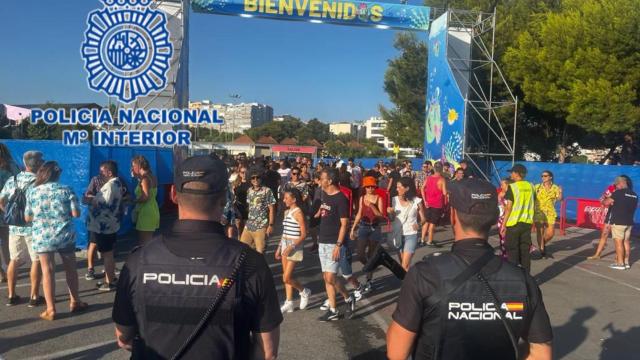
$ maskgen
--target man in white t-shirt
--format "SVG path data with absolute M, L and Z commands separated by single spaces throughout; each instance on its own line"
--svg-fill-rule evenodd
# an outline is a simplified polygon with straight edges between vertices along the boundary
M 353 158 L 348 158 L 347 172 L 351 173 L 351 184 L 352 196 L 353 210 L 358 211 L 360 191 L 360 187 L 362 182 L 362 170 L 359 166 L 355 164 Z

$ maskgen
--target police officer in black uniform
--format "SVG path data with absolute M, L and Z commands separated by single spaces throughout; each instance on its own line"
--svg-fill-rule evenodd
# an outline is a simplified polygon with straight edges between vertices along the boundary
M 530 345 L 521 352 L 528 352 L 528 359 L 552 359 L 552 331 L 540 290 L 534 280 L 522 268 L 502 260 L 494 254 L 494 250 L 487 242 L 489 230 L 497 222 L 498 212 L 495 188 L 490 183 L 477 179 L 465 179 L 450 185 L 449 192 L 455 241 L 451 252 L 432 254 L 411 268 L 404 279 L 397 307 L 387 334 L 387 354 L 390 360 L 405 359 L 412 354 L 417 359 L 516 359 L 522 357 L 517 348 L 520 338 Z
M 241 243 L 227 238 L 224 233 L 224 227 L 219 223 L 225 203 L 228 183 L 228 172 L 223 162 L 211 156 L 196 156 L 187 159 L 179 165 L 174 176 L 175 184 L 171 191 L 172 200 L 178 204 L 179 218 L 172 228 L 144 246 L 133 250 L 121 271 L 112 316 L 115 323 L 117 340 L 120 347 L 133 351 L 133 358 L 156 359 L 173 358 L 180 348 L 184 359 L 246 359 L 251 357 L 276 359 L 279 342 L 279 326 L 283 319 L 280 310 L 272 274 L 263 256 Z M 194 333 L 214 299 L 226 286 L 228 290 L 198 334 Z M 237 267 L 237 276 L 232 276 L 233 269 Z

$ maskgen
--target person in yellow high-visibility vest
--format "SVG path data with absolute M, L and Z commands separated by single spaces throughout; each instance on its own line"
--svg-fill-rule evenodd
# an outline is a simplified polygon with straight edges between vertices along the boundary
M 504 221 L 500 228 L 500 232 L 506 239 L 506 248 L 508 260 L 523 267 L 529 272 L 531 260 L 530 254 L 531 238 L 531 231 L 534 215 L 535 195 L 534 186 L 529 182 L 524 180 L 527 173 L 526 167 L 520 164 L 515 164 L 510 171 L 513 182 L 509 187 L 505 195 L 506 204 L 505 209 Z

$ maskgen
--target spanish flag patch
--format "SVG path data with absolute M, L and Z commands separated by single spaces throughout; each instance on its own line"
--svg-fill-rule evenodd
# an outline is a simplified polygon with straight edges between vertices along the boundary
M 506 305 L 505 306 L 507 310 L 508 311 L 513 312 L 517 312 L 524 311 L 524 303 L 522 302 L 508 302 L 504 304 Z

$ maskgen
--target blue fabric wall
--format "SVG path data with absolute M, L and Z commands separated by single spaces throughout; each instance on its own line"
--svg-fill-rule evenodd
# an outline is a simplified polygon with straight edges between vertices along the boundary
M 134 147 L 94 147 L 87 143 L 74 147 L 63 146 L 60 141 L 26 140 L 8 140 L 3 141 L 9 148 L 18 165 L 23 169 L 22 156 L 26 151 L 35 150 L 43 152 L 45 159 L 57 161 L 63 170 L 60 181 L 63 184 L 70 185 L 80 200 L 92 176 L 97 175 L 100 163 L 109 159 L 116 161 L 119 168 L 119 176 L 124 179 L 130 191 L 133 192 L 137 183 L 130 175 L 130 161 L 136 155 L 143 155 L 148 159 L 153 172 L 158 178 L 159 183 L 157 200 L 159 205 L 163 204 L 165 197 L 164 185 L 173 183 L 173 154 L 171 149 L 162 148 Z M 81 218 L 75 219 L 75 223 L 78 236 L 77 241 L 77 248 L 83 248 L 87 246 L 88 236 L 85 224 L 88 209 L 83 204 Z M 120 233 L 125 233 L 132 229 L 131 216 L 125 216 Z
M 629 176 L 635 185 L 636 192 L 640 192 L 640 166 L 620 166 L 585 164 L 578 164 L 539 162 L 519 162 L 527 167 L 528 171 L 527 179 L 535 184 L 541 182 L 541 173 L 545 170 L 551 171 L 554 175 L 555 182 L 563 187 L 563 197 L 573 197 L 593 199 L 598 199 L 608 186 L 612 184 L 615 177 L 623 174 Z M 491 177 L 498 187 L 497 179 L 510 176 L 508 171 L 511 167 L 511 161 L 495 161 L 497 171 Z M 362 165 L 367 169 L 372 168 L 379 159 L 375 158 L 360 158 L 354 160 Z M 569 201 L 567 205 L 567 218 L 575 219 L 576 201 Z M 419 158 L 411 159 L 414 171 L 420 171 L 423 160 Z M 640 225 L 640 211 L 636 211 L 635 222 Z M 386 158 L 382 161 L 386 163 L 396 160 L 392 158 Z M 556 208 L 560 216 L 560 203 L 557 203 Z M 325 162 L 335 161 L 335 159 L 324 159 Z
M 577 164 L 538 162 L 518 162 L 525 166 L 528 171 L 527 180 L 535 184 L 541 182 L 541 173 L 546 170 L 553 172 L 555 183 L 563 187 L 563 197 L 573 197 L 593 199 L 598 199 L 610 184 L 612 184 L 616 176 L 623 175 L 629 176 L 632 180 L 634 184 L 634 189 L 637 193 L 640 188 L 640 166 L 621 166 L 586 164 Z M 508 170 L 511 168 L 511 161 L 495 161 L 498 173 L 493 175 L 497 178 L 503 178 L 509 176 Z M 567 203 L 567 217 L 570 219 L 575 219 L 576 206 L 576 201 L 571 201 Z M 640 224 L 640 211 L 636 211 L 634 220 L 636 224 Z M 557 204 L 556 208 L 559 211 L 561 205 Z

